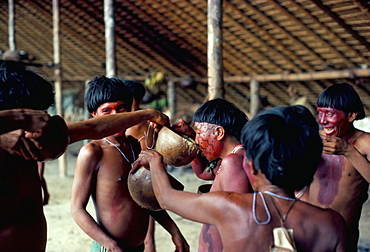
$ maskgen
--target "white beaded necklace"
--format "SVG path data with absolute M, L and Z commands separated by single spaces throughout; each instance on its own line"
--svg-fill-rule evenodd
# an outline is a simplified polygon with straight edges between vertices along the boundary
M 117 145 L 110 141 L 106 138 L 103 139 L 108 142 L 110 144 L 114 146 L 122 155 L 129 164 L 133 164 L 130 161 L 123 152 Z M 135 155 L 131 144 L 130 142 L 130 148 L 135 162 L 136 157 L 135 159 Z

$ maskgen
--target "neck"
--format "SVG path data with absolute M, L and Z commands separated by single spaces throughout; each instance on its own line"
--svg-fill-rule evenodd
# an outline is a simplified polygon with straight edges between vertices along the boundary
M 105 138 L 107 138 L 107 139 L 113 142 L 117 142 L 121 144 L 125 142 L 127 138 L 126 138 L 125 134 L 117 133 L 119 134 L 115 134 Z
M 228 155 L 233 151 L 236 146 L 242 144 L 238 141 L 234 140 L 235 141 L 225 141 L 223 150 L 220 156 L 220 158 L 223 158 Z

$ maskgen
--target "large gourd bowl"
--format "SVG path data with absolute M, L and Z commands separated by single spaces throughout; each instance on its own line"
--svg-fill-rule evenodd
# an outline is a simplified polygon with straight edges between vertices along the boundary
M 136 203 L 143 208 L 145 208 L 153 211 L 157 211 L 162 210 L 155 196 L 154 191 L 152 186 L 152 182 L 149 170 L 142 166 L 134 173 L 129 175 L 128 180 L 128 188 L 131 196 Z M 172 176 L 168 174 L 171 184 L 173 188 L 179 190 L 183 190 L 184 188 L 183 184 L 182 184 Z
M 184 166 L 190 163 L 197 155 L 200 151 L 198 147 L 195 143 L 194 140 L 187 136 L 176 132 L 165 126 L 163 126 L 159 132 L 157 138 L 155 146 L 155 150 L 160 153 L 163 157 L 163 161 L 167 164 L 174 167 L 179 167 Z

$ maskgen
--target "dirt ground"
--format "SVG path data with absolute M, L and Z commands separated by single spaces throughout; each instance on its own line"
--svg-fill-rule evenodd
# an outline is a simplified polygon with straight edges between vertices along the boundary
M 46 162 L 45 176 L 50 194 L 50 203 L 44 208 L 48 226 L 47 252 L 63 252 L 67 251 L 80 252 L 88 252 L 92 241 L 77 225 L 72 218 L 70 212 L 70 200 L 76 154 L 83 143 L 77 143 L 69 147 L 66 154 L 67 158 L 68 168 L 67 177 L 59 177 L 58 161 Z M 171 216 L 177 224 L 190 245 L 191 251 L 197 251 L 197 247 L 198 237 L 201 226 L 201 224 L 188 221 L 177 215 L 170 213 Z M 363 252 L 370 251 L 370 201 L 368 200 L 364 206 L 360 223 L 360 234 L 359 251 Z M 185 191 L 196 192 L 199 185 L 206 183 L 199 179 L 188 169 L 183 170 L 176 168 L 169 173 L 185 185 Z M 168 233 L 160 226 L 156 225 L 155 236 L 157 252 L 170 252 L 174 251 L 174 246 Z M 88 208 L 90 213 L 94 216 L 93 206 L 89 203 Z

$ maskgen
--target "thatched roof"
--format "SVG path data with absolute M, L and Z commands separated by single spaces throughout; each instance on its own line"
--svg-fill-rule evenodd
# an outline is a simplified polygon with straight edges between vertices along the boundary
M 340 81 L 345 81 L 355 86 L 365 105 L 367 115 L 370 111 L 370 82 L 368 70 L 370 51 L 370 17 L 368 1 L 356 0 L 294 0 L 224 0 L 223 5 L 223 61 L 226 98 L 245 110 L 249 111 L 249 81 L 251 76 L 257 76 L 261 83 L 261 95 L 266 97 L 271 106 L 287 105 L 289 100 L 287 89 L 288 83 L 295 83 L 301 93 L 307 95 L 311 103 L 315 106 L 317 96 L 325 87 Z M 207 94 L 207 0 L 115 0 L 117 76 L 124 78 L 144 79 L 151 71 L 157 70 L 163 72 L 169 77 L 177 77 L 194 76 L 198 83 L 195 89 L 185 89 L 177 86 L 177 98 L 179 102 L 203 102 Z M 60 7 L 63 83 L 65 87 L 84 85 L 84 80 L 105 73 L 105 49 L 103 1 L 87 0 L 66 1 L 60 0 Z M 37 58 L 34 62 L 45 64 L 53 62 L 52 6 L 51 1 L 37 0 L 15 0 L 16 24 L 16 47 Z M 0 10 L 0 50 L 8 50 L 8 5 L 2 2 Z M 51 78 L 54 74 L 52 68 L 43 67 L 36 70 Z M 348 75 L 336 75 L 341 72 Z M 297 79 L 287 83 L 288 79 Z M 301 75 L 288 75 L 293 73 Z

